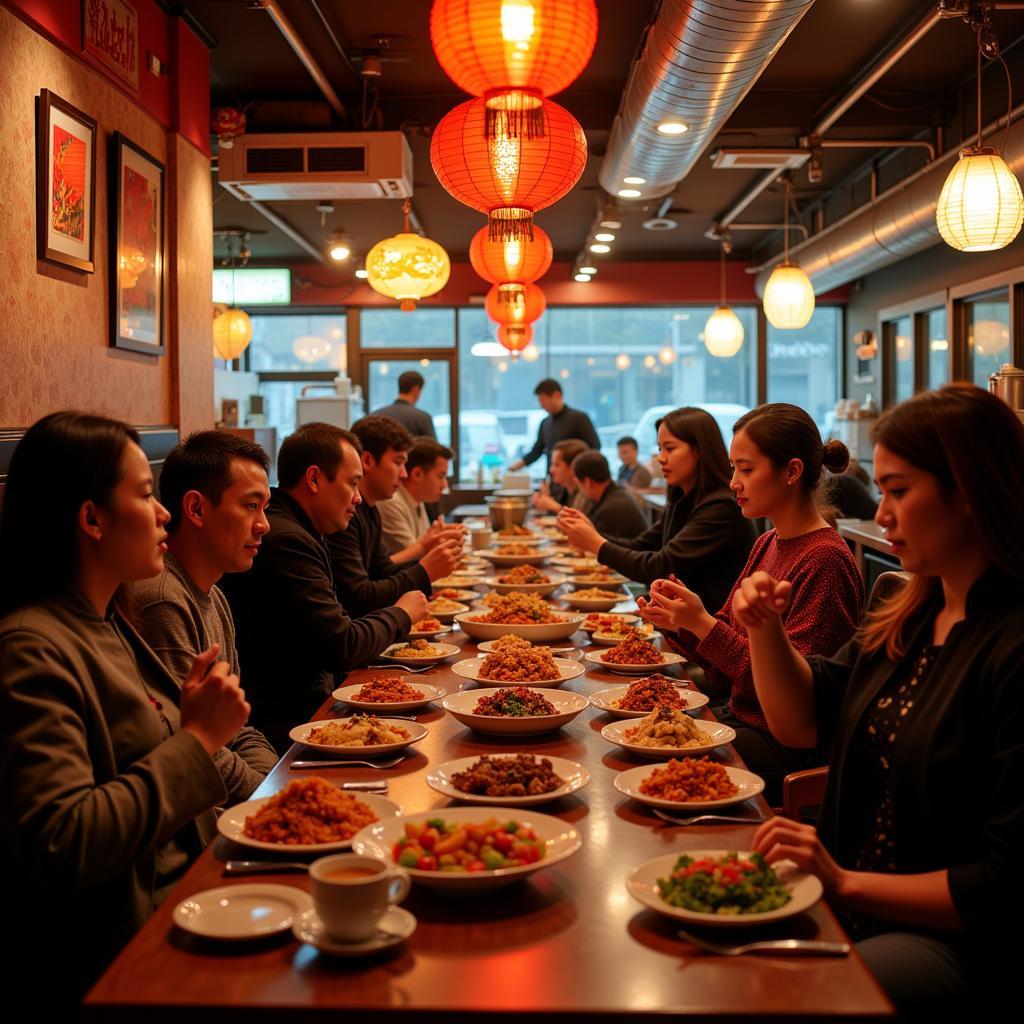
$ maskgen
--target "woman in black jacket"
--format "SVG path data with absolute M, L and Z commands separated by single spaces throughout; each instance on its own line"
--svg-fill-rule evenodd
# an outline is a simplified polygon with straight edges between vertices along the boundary
M 1010 984 L 1021 953 L 1020 926 L 1024 905 L 1020 873 L 1024 857 L 1024 540 L 1024 426 L 1003 402 L 970 384 L 956 384 L 916 396 L 885 414 L 875 428 L 875 469 L 883 497 L 875 520 L 885 529 L 904 568 L 914 574 L 906 588 L 870 614 L 860 632 L 832 658 L 802 658 L 788 642 L 778 617 L 789 599 L 789 585 L 758 572 L 743 582 L 733 601 L 734 613 L 749 632 L 755 687 L 769 725 L 778 740 L 790 747 L 832 746 L 828 786 L 817 829 L 777 817 L 761 827 L 753 844 L 770 861 L 787 858 L 820 877 L 832 905 L 847 913 L 863 956 L 903 1015 L 912 1018 L 996 1000 Z
M 603 537 L 583 513 L 568 508 L 559 515 L 559 526 L 574 546 L 595 554 L 599 561 L 634 580 L 647 584 L 674 573 L 692 590 L 699 594 L 706 607 L 719 610 L 744 566 L 756 535 L 753 525 L 745 519 L 729 487 L 731 472 L 722 436 L 714 419 L 703 409 L 686 407 L 671 411 L 658 426 L 658 460 L 669 488 L 667 505 L 661 521 L 636 537 Z

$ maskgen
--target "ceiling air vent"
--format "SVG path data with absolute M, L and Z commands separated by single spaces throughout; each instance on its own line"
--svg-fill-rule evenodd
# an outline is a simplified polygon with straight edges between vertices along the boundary
M 803 166 L 811 155 L 809 150 L 799 149 L 746 148 L 738 149 L 720 149 L 711 156 L 714 169 L 758 169 L 775 170 L 794 169 Z
M 299 147 L 277 148 L 252 148 L 246 152 L 246 171 L 250 174 L 301 173 L 304 169 L 303 161 L 304 153 L 303 149 Z
M 366 168 L 366 152 L 365 147 L 359 146 L 337 147 L 312 147 L 308 148 L 308 171 L 313 172 L 363 172 Z

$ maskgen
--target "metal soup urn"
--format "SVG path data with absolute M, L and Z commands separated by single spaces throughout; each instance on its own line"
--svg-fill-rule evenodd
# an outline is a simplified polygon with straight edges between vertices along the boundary
M 1017 411 L 1024 410 L 1024 370 L 1008 364 L 1004 364 L 999 371 L 990 375 L 988 380 L 989 391 L 1007 403 L 1011 409 Z

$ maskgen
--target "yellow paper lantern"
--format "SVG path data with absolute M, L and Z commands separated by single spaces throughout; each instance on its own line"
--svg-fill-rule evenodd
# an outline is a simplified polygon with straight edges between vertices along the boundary
M 407 311 L 415 309 L 416 302 L 441 290 L 448 281 L 450 273 L 450 261 L 446 252 L 438 243 L 410 232 L 402 232 L 375 244 L 366 257 L 367 281 L 376 292 L 400 301 L 400 308 Z
M 1018 235 L 1024 220 L 1024 197 L 1018 180 L 997 150 L 984 147 L 973 147 L 962 150 L 958 161 L 949 174 L 942 188 L 936 210 L 936 223 L 943 240 L 954 249 L 970 252 L 990 251 L 1005 247 Z
M 251 342 L 252 326 L 249 316 L 243 310 L 229 308 L 213 320 L 213 345 L 215 358 L 231 361 L 237 359 Z
M 743 324 L 731 308 L 726 305 L 720 305 L 711 314 L 704 327 L 704 342 L 709 354 L 721 358 L 728 358 L 734 356 L 742 346 L 745 334 Z
M 815 307 L 815 296 L 810 280 L 798 265 L 787 260 L 778 265 L 773 271 L 764 287 L 763 304 L 764 312 L 770 324 L 777 329 L 801 329 L 809 322 Z

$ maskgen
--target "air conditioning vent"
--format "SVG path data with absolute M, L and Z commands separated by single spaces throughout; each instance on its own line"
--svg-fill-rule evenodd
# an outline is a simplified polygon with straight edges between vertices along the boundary
M 366 152 L 364 147 L 310 147 L 308 151 L 308 171 L 313 172 L 363 172 L 366 168 Z
M 302 148 L 295 147 L 289 148 L 268 148 L 249 149 L 246 153 L 246 171 L 250 174 L 301 173 L 304 169 L 303 162 L 304 152 Z
M 720 149 L 712 155 L 712 166 L 716 169 L 794 169 L 801 167 L 810 158 L 810 151 L 804 149 L 737 148 L 733 149 Z

